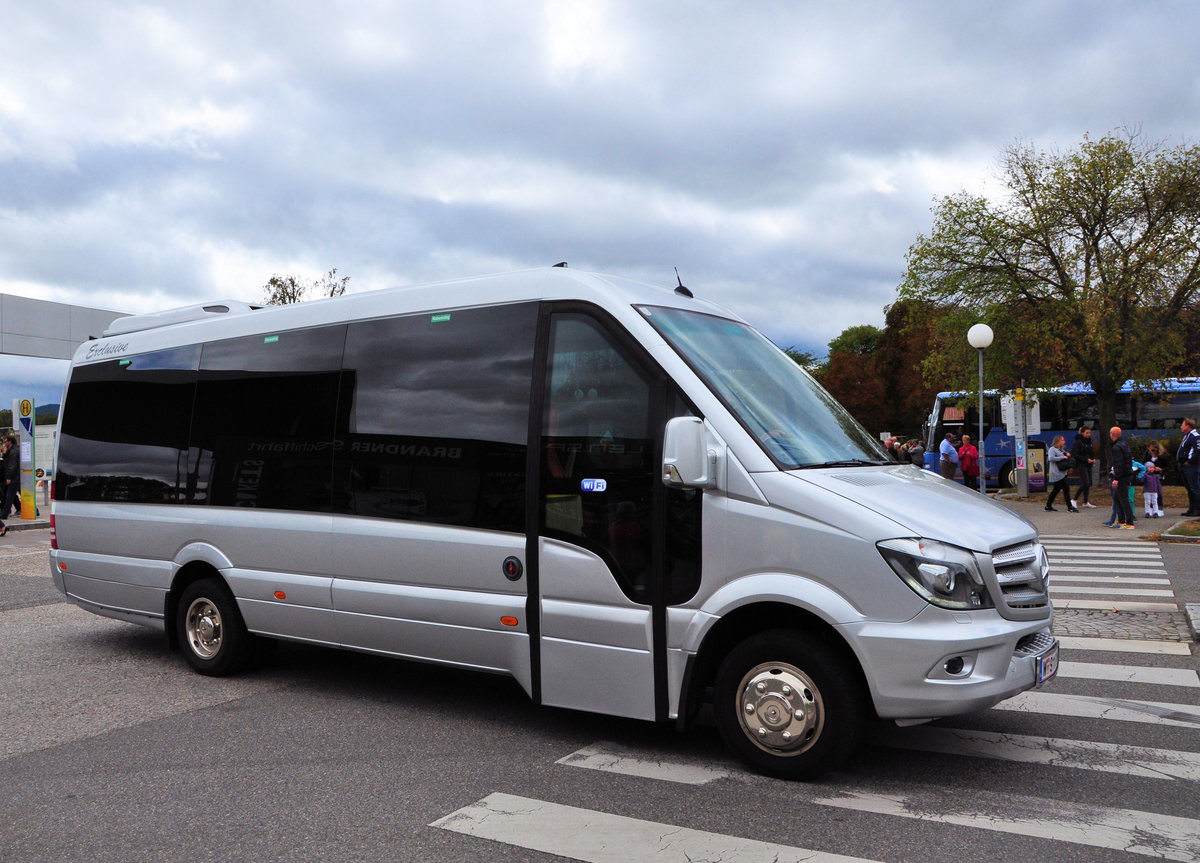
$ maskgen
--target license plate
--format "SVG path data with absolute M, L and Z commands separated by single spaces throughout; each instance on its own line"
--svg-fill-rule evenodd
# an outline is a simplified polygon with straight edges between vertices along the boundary
M 1059 646 L 1057 642 L 1049 650 L 1036 658 L 1036 686 L 1040 687 L 1055 677 L 1057 673 L 1059 660 Z

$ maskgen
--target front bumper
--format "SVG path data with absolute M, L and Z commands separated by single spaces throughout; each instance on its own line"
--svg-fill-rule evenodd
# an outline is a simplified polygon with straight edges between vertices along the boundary
M 1058 642 L 1051 634 L 1051 619 L 1025 622 L 1007 621 L 994 612 L 950 612 L 930 606 L 911 621 L 899 624 L 868 622 L 843 629 L 862 663 L 876 712 L 880 718 L 918 721 L 982 710 L 1052 679 L 1057 669 Z

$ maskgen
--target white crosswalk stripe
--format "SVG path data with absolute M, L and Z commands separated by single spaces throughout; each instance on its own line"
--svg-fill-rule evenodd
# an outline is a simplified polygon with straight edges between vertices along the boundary
M 1134 611 L 1152 613 L 1166 613 L 1179 611 L 1178 605 L 1174 603 L 1127 600 L 1123 599 L 1105 600 L 1094 600 L 1073 598 L 1056 598 L 1052 601 L 1055 608 L 1064 610 L 1069 609 L 1127 611 Z
M 1069 583 L 1101 584 L 1112 585 L 1170 585 L 1170 580 L 1166 578 L 1107 576 L 1093 576 L 1066 574 L 1061 574 L 1056 569 L 1053 580 L 1056 584 Z
M 718 767 L 667 760 L 647 760 L 621 753 L 616 744 L 601 742 L 572 753 L 560 759 L 557 763 L 569 766 L 691 785 L 702 785 L 716 780 L 729 778 L 738 771 Z
M 1053 595 L 1061 593 L 1071 593 L 1091 595 L 1103 595 L 1171 598 L 1175 596 L 1174 591 L 1169 589 L 1148 588 L 1135 586 L 1127 587 L 1104 587 L 1069 585 L 1058 585 L 1052 584 L 1049 591 Z
M 970 807 L 948 805 L 940 791 L 917 794 L 881 794 L 847 790 L 839 796 L 816 799 L 817 804 L 900 817 L 1052 839 L 1086 846 L 1110 849 L 1171 860 L 1194 861 L 1200 859 L 1200 820 L 1125 809 L 1108 808 L 1032 798 L 1007 797 L 1006 804 L 1019 804 L 1029 812 L 1058 812 L 1057 818 L 1018 818 L 999 815 L 983 800 L 975 800 Z
M 1118 535 L 1099 538 L 1069 534 L 1041 534 L 1040 539 L 1044 541 L 1052 541 L 1060 545 L 1069 546 L 1073 545 L 1086 547 L 1093 546 L 1097 541 L 1104 542 L 1115 547 L 1123 547 L 1136 551 L 1156 548 L 1142 539 L 1125 538 Z
M 694 863 L 698 861 L 720 861 L 724 863 L 861 863 L 865 858 L 844 856 L 631 818 L 502 793 L 494 793 L 435 822 L 431 826 L 591 863 Z
M 1087 770 L 1100 771 L 1167 780 L 1179 779 L 1200 782 L 1200 753 L 1128 745 L 928 726 L 901 728 L 884 726 L 872 741 L 897 748 Z
M 1103 680 L 1200 688 L 1200 677 L 1195 670 L 1187 669 L 1165 668 L 1068 661 L 1062 660 L 1059 665 L 1058 675 L 1065 678 Z
M 1200 706 L 1172 703 L 1143 701 L 1128 699 L 1113 699 L 1091 696 L 1061 694 L 1049 691 L 1026 691 L 996 705 L 993 709 L 1029 713 L 1130 722 L 1189 727 L 1200 730 Z
M 1173 641 L 1149 640 L 1130 640 L 1115 638 L 1085 637 L 1078 636 L 1058 636 L 1062 649 L 1137 653 L 1163 655 L 1191 656 L 1191 648 L 1189 644 Z
M 1089 545 L 1070 545 L 1052 540 L 1043 540 L 1048 549 L 1053 549 L 1053 554 L 1059 558 L 1073 558 L 1104 561 L 1116 557 L 1135 563 L 1158 563 L 1160 559 L 1158 549 L 1154 546 L 1143 543 L 1138 547 L 1132 547 L 1101 538 L 1089 540 Z
M 1065 566 L 1058 563 L 1052 563 L 1052 574 L 1056 577 L 1060 574 L 1067 575 L 1073 573 L 1091 573 L 1102 571 L 1113 576 L 1138 576 L 1165 575 L 1165 570 L 1157 570 L 1145 568 L 1123 568 L 1119 566 L 1107 565 L 1102 570 L 1096 566 Z
M 1089 569 L 1106 570 L 1115 562 L 1113 557 L 1078 555 L 1049 555 L 1051 567 L 1064 567 L 1067 563 L 1086 564 Z M 1155 561 L 1151 558 L 1139 558 L 1129 557 L 1125 552 L 1120 559 L 1120 564 L 1122 568 L 1150 569 L 1158 571 L 1163 569 L 1163 561 Z

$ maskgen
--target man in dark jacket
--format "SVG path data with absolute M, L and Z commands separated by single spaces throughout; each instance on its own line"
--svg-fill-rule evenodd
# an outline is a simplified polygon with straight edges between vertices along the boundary
M 1200 516 L 1200 433 L 1197 429 L 1195 418 L 1185 418 L 1181 424 L 1183 436 L 1176 455 L 1177 465 L 1183 476 L 1188 498 L 1188 506 L 1183 516 Z
M 1129 499 L 1129 488 L 1133 477 L 1132 454 L 1128 444 L 1122 437 L 1122 429 L 1117 425 L 1110 429 L 1112 460 L 1112 492 L 1117 511 L 1117 519 L 1114 528 L 1134 529 L 1134 519 Z
M 4 438 L 3 461 L 3 476 L 4 488 L 3 501 L 0 505 L 0 519 L 8 518 L 16 504 L 20 488 L 20 453 L 15 435 L 10 434 Z

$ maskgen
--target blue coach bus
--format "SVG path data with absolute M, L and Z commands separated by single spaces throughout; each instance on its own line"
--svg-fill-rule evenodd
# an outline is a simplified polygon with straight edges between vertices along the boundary
M 1116 409 L 1116 423 L 1126 430 L 1133 443 L 1135 458 L 1140 456 L 1138 444 L 1154 439 L 1163 442 L 1178 441 L 1181 419 L 1200 415 L 1200 376 L 1157 380 L 1151 388 L 1139 387 L 1129 380 L 1119 391 Z M 1051 388 L 1026 391 L 1037 394 L 1040 412 L 1040 427 L 1028 429 L 1027 440 L 1043 442 L 1047 448 L 1058 434 L 1063 435 L 1069 449 L 1080 426 L 1096 429 L 1100 421 L 1097 400 L 1090 384 L 1077 382 Z M 947 431 L 959 438 L 965 433 L 976 439 L 979 427 L 978 396 L 959 392 L 937 393 L 932 411 L 924 426 L 926 468 L 937 471 L 938 448 Z M 980 448 L 981 468 L 988 486 L 1010 487 L 1016 485 L 1015 439 L 1007 435 L 1001 414 L 1001 392 L 987 391 L 984 399 L 983 444 Z M 1099 443 L 1104 439 L 1095 432 L 1092 439 Z

